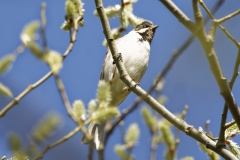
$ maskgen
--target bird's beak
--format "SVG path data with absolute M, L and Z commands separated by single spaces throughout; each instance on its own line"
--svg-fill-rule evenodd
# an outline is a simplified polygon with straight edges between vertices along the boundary
M 155 31 L 158 27 L 158 25 L 154 26 L 153 25 L 152 30 L 154 31 L 155 33 Z

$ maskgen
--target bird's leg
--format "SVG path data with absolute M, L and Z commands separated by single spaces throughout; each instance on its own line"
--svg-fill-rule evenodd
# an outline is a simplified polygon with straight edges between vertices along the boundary
M 124 87 L 123 90 L 125 93 L 126 91 L 129 92 L 132 90 L 128 87 Z

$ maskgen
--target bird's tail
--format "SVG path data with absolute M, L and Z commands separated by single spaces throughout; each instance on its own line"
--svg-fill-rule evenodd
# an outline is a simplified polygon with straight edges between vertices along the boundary
M 103 143 L 104 130 L 106 123 L 107 122 L 91 122 L 87 130 L 88 134 L 94 138 L 91 140 L 89 140 L 86 136 L 86 135 L 83 136 L 81 140 L 82 145 L 83 144 L 87 144 L 91 143 L 96 150 L 99 150 L 100 147 Z

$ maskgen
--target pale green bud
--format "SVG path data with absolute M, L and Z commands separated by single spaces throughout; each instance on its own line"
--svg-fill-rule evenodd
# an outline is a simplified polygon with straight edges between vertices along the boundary
M 60 127 L 61 121 L 61 117 L 57 113 L 51 112 L 44 116 L 42 120 L 40 120 L 38 124 L 34 127 L 31 134 L 34 141 L 38 143 L 39 143 L 43 141 L 50 136 L 54 134 L 56 130 Z
M 88 103 L 88 112 L 91 114 L 97 110 L 97 104 L 96 100 L 93 99 L 89 101 L 91 102 Z
M 108 18 L 110 18 L 116 16 L 117 16 L 117 15 L 119 12 L 121 8 L 122 7 L 118 4 L 114 6 L 111 6 L 104 8 L 104 10 Z M 99 17 L 98 13 L 96 10 L 92 13 Z
M 143 107 L 142 109 L 142 113 L 144 118 L 144 120 L 147 125 L 152 132 L 154 131 L 157 125 L 157 119 L 153 116 L 152 116 L 150 111 L 147 107 Z
M 161 125 L 160 126 L 160 130 L 162 134 L 162 139 L 166 145 L 170 148 L 171 148 L 174 143 L 173 133 L 171 132 L 171 128 L 167 125 L 163 124 Z
M 145 20 L 134 15 L 133 13 L 129 13 L 128 16 L 129 24 L 134 27 L 135 27 L 140 24 L 144 21 L 145 21 Z
M 240 147 L 236 144 L 238 143 L 236 143 L 231 140 L 226 140 L 226 144 L 227 144 L 231 152 L 238 158 L 240 158 L 240 153 L 239 149 Z
M 86 114 L 85 113 L 85 108 L 84 103 L 80 100 L 75 100 L 73 104 L 73 108 L 76 116 L 80 119 L 81 119 L 82 115 Z
M 225 130 L 225 138 L 228 139 L 230 137 L 235 137 L 238 133 L 239 135 L 240 131 L 236 123 L 234 124 L 230 127 Z
M 58 74 L 59 71 L 62 67 L 62 61 L 63 59 L 61 55 L 57 51 L 51 50 L 46 54 L 45 53 L 44 60 L 47 64 L 48 63 L 53 73 L 54 74 Z
M 127 28 L 127 27 L 129 23 L 128 18 L 129 13 L 130 12 L 126 11 L 125 7 L 124 9 L 121 9 L 119 13 L 119 18 L 121 27 L 123 28 Z
M 107 103 L 111 102 L 112 98 L 110 85 L 109 83 L 104 81 L 105 80 L 100 80 L 98 84 L 98 87 L 97 96 L 99 104 L 103 102 L 109 102 Z
M 117 145 L 119 144 L 115 145 L 114 149 L 117 154 L 121 159 L 122 160 L 129 160 L 129 157 L 125 151 L 126 147 L 123 145 Z
M 136 144 L 140 134 L 139 128 L 137 124 L 135 123 L 134 123 L 130 125 L 127 131 L 127 132 L 124 137 L 124 140 L 127 145 L 127 146 L 131 147 Z
M 31 22 L 25 26 L 21 34 L 20 38 L 23 43 L 23 44 L 27 45 L 27 43 L 33 41 L 35 36 L 35 34 L 40 25 L 40 22 L 38 21 L 34 21 L 32 22 Z
M 158 102 L 163 105 L 167 102 L 167 96 L 163 95 L 160 95 L 157 99 Z
M 0 84 L 0 94 L 7 97 L 13 97 L 13 95 L 10 89 L 1 83 Z
M 73 3 L 69 0 L 67 1 L 66 1 L 65 5 L 66 17 L 70 19 L 73 19 L 75 15 L 76 11 L 76 9 L 74 3 Z
M 11 55 L 7 55 L 1 59 L 0 60 L 0 74 L 4 73 L 5 71 L 9 69 L 12 63 L 15 59 L 15 56 L 10 54 Z
M 98 108 L 98 110 L 92 113 L 90 119 L 90 121 L 96 121 L 94 122 L 98 121 L 96 122 L 101 121 L 105 121 L 110 118 L 119 116 L 120 114 L 120 113 L 116 107 L 105 107 L 103 108 Z
M 182 160 L 194 160 L 194 158 L 189 156 L 182 158 L 180 159 Z
M 44 53 L 38 45 L 38 44 L 33 41 L 30 42 L 29 43 L 28 41 L 27 46 L 32 53 L 38 58 L 42 60 L 43 60 L 44 54 Z

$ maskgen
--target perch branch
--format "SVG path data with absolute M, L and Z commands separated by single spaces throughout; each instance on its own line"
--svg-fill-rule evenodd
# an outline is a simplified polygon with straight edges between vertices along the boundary
M 108 19 L 104 11 L 104 8 L 101 0 L 95 0 L 96 8 L 98 12 L 102 25 L 107 42 L 112 54 L 112 56 L 115 62 L 117 67 L 120 74 L 120 79 L 136 94 L 140 97 L 150 106 L 156 111 L 160 114 L 171 123 L 189 136 L 193 137 L 195 139 L 206 146 L 206 147 L 210 149 L 227 159 L 238 159 L 233 154 L 224 148 L 216 149 L 216 143 L 210 139 L 203 133 L 186 123 L 185 121 L 181 120 L 174 115 L 169 111 L 162 105 L 160 104 L 151 96 L 133 81 L 132 80 L 132 79 L 128 74 L 126 70 L 122 61 L 123 60 L 119 60 L 119 54 L 115 45 L 113 37 L 112 37 Z M 188 21 L 188 25 L 193 23 L 191 22 Z M 168 0 L 168 2 L 172 3 L 172 1 Z

